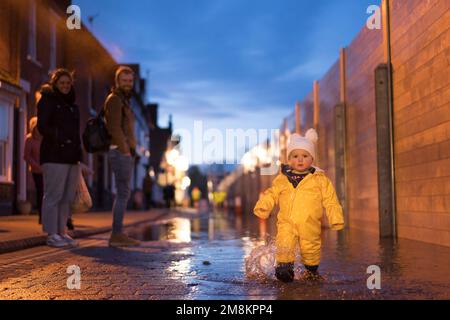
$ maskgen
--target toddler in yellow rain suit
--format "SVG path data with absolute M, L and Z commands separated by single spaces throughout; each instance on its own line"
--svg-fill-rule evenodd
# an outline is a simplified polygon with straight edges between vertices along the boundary
M 292 135 L 287 149 L 288 163 L 282 165 L 281 172 L 274 180 L 271 187 L 262 194 L 254 209 L 254 214 L 263 219 L 267 219 L 275 205 L 280 205 L 277 220 L 276 253 L 277 266 L 275 272 L 278 279 L 284 282 L 291 282 L 294 278 L 295 247 L 299 244 L 302 261 L 305 267 L 304 278 L 310 280 L 316 280 L 321 278 L 318 271 L 320 261 L 321 241 L 321 221 L 324 207 L 326 209 L 326 213 L 331 229 L 340 231 L 344 226 L 344 220 L 342 208 L 337 198 L 333 185 L 322 169 L 312 165 L 315 155 L 315 144 L 317 140 L 317 132 L 313 129 L 309 129 L 304 137 L 297 134 Z

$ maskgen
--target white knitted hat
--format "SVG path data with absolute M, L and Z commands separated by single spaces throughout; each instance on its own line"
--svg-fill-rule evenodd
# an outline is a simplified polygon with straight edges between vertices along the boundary
M 315 143 L 317 142 L 318 138 L 318 137 L 317 133 L 315 129 L 311 128 L 311 129 L 307 130 L 304 137 L 296 133 L 290 136 L 290 140 L 288 144 L 287 151 L 288 158 L 289 156 L 292 151 L 296 149 L 302 149 L 308 151 L 314 159 L 316 155 L 315 152 Z

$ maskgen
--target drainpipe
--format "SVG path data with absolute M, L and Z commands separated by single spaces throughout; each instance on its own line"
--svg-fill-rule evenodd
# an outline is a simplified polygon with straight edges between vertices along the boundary
M 346 83 L 346 59 L 347 53 L 346 48 L 341 48 L 340 53 L 340 103 L 335 106 L 335 126 L 336 130 L 335 135 L 335 166 L 336 190 L 340 201 L 344 211 L 345 226 L 348 230 L 350 226 L 347 191 L 347 145 L 347 124 L 347 110 L 346 102 L 347 104 Z
M 393 72 L 391 56 L 392 55 L 391 44 L 391 29 L 390 4 L 390 0 L 385 0 L 385 14 L 386 28 L 387 46 L 386 44 L 388 71 L 389 93 L 389 111 L 390 139 L 391 169 L 391 185 L 392 217 L 392 223 L 393 227 L 392 232 L 392 238 L 397 238 L 397 234 L 396 207 L 396 200 L 395 177 L 395 164 L 394 141 L 394 133 L 393 114 L 394 110 L 393 105 L 394 105 L 393 94 Z
M 382 4 L 383 22 L 383 38 L 385 63 L 378 66 L 375 72 L 376 111 L 377 121 L 377 143 L 379 206 L 379 229 L 381 238 L 397 239 L 396 220 L 396 203 L 395 180 L 394 143 L 393 110 L 393 92 L 391 44 L 390 23 L 390 0 L 383 0 Z
M 317 133 L 320 138 L 321 129 L 319 124 L 320 118 L 320 112 L 319 83 L 316 79 L 313 84 L 313 93 L 314 105 L 313 122 L 313 126 L 317 132 Z M 316 159 L 314 159 L 314 163 L 318 166 L 320 166 L 320 146 L 318 143 L 316 146 Z
M 297 101 L 295 108 L 295 120 L 296 120 L 295 124 L 296 124 L 295 128 L 295 132 L 298 134 L 302 133 L 301 132 L 301 106 L 299 101 Z

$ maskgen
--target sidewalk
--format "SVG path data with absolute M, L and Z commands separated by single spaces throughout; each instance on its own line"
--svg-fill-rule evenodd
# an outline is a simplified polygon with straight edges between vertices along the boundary
M 35 214 L 28 216 L 10 216 L 0 217 L 0 254 L 24 249 L 45 244 L 47 235 L 42 232 L 42 226 L 38 224 L 38 218 Z M 70 233 L 74 238 L 78 238 L 111 231 L 112 219 L 112 213 L 110 212 L 94 212 L 74 215 L 73 219 L 75 227 L 75 231 Z M 150 211 L 130 211 L 125 214 L 124 225 L 126 227 L 137 225 L 144 222 L 155 220 L 169 212 L 165 209 L 155 209 Z

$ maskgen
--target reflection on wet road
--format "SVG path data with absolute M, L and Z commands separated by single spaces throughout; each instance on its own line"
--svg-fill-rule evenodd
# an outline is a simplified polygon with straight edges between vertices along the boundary
M 319 283 L 302 282 L 298 280 L 290 284 L 282 284 L 275 279 L 271 265 L 274 260 L 270 255 L 274 250 L 270 246 L 276 233 L 275 217 L 264 222 L 251 216 L 216 210 L 210 213 L 197 213 L 179 214 L 160 222 L 133 230 L 133 235 L 145 241 L 144 245 L 154 243 L 170 243 L 170 247 L 182 255 L 184 259 L 172 262 L 166 271 L 179 274 L 184 282 L 193 289 L 188 298 L 193 299 L 253 298 L 258 299 L 441 299 L 450 298 L 450 276 L 447 271 L 450 264 L 450 248 L 401 239 L 396 243 L 389 241 L 380 241 L 376 236 L 353 230 L 339 233 L 324 229 L 323 234 L 322 260 L 320 270 L 326 281 Z M 256 258 L 255 249 L 263 250 L 262 266 L 265 276 L 251 277 L 246 272 L 246 260 Z M 381 268 L 381 289 L 367 289 L 367 280 L 371 275 L 367 270 L 372 264 Z M 301 265 L 296 263 L 296 272 L 300 273 Z
M 450 264 L 450 248 L 413 241 L 400 240 L 396 243 L 381 241 L 375 236 L 354 230 L 338 233 L 323 229 L 321 273 L 325 280 L 316 284 L 298 280 L 285 285 L 274 278 L 273 267 L 274 262 L 272 242 L 276 232 L 275 216 L 264 222 L 248 214 L 220 211 L 199 213 L 194 210 L 170 212 L 161 220 L 126 231 L 144 241 L 139 248 L 109 248 L 107 244 L 109 233 L 81 239 L 79 248 L 69 250 L 50 248 L 44 246 L 1 255 L 0 259 L 0 299 L 227 299 L 450 299 L 450 276 L 447 269 Z M 77 265 L 81 272 L 80 290 L 70 290 L 67 286 L 67 267 Z M 366 270 L 372 265 L 379 266 L 381 271 L 381 290 L 367 288 L 367 280 L 371 275 Z M 297 263 L 297 277 L 302 266 Z

